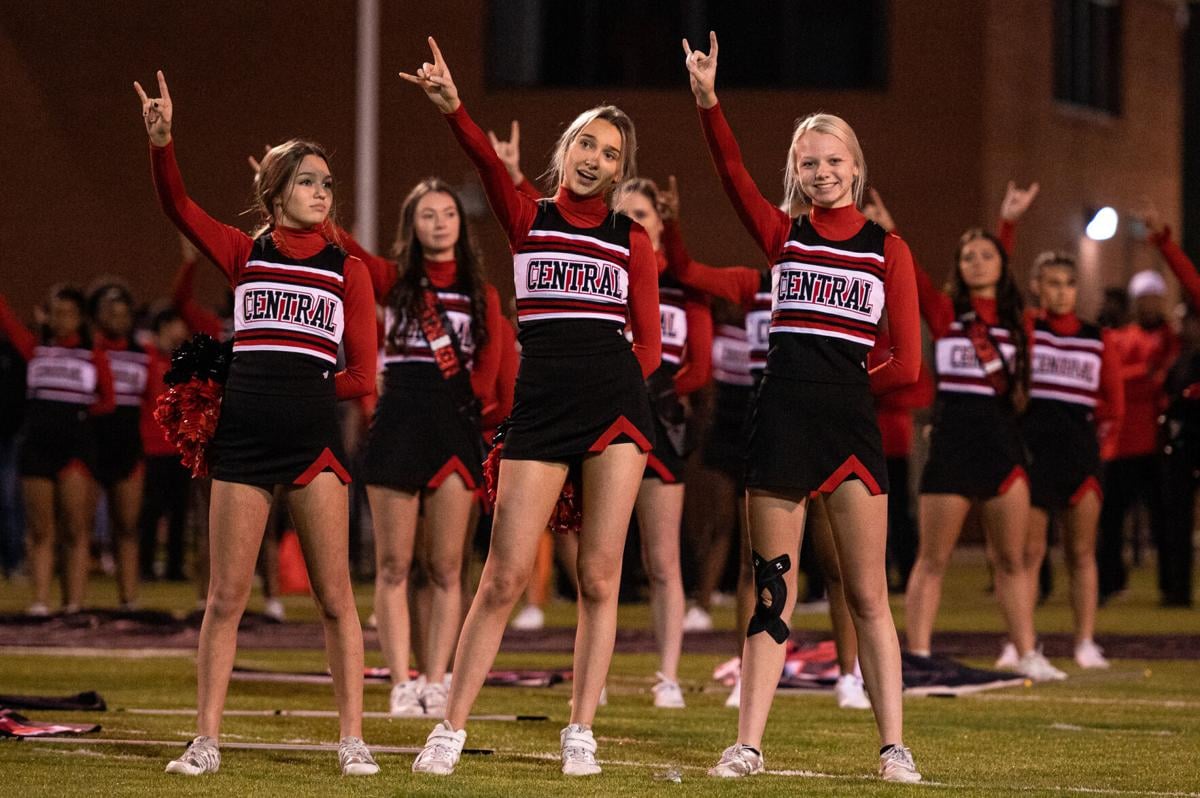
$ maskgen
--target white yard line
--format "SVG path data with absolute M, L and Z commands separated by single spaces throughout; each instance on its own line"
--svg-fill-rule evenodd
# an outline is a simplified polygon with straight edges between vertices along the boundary
M 86 647 L 48 647 L 26 646 L 0 646 L 0 655 L 19 656 L 83 657 L 90 658 L 100 657 L 130 659 L 175 658 L 195 658 L 195 649 L 145 648 L 117 649 Z
M 978 694 L 969 697 L 974 700 L 996 701 L 1035 702 L 1083 704 L 1090 705 L 1141 706 L 1174 709 L 1200 709 L 1200 701 L 1191 701 L 1166 699 L 1104 698 L 1073 696 L 1056 696 L 1051 694 L 1023 695 L 1011 694 Z
M 66 737 L 33 737 L 20 739 L 21 744 L 89 745 L 181 747 L 186 744 L 186 740 L 135 740 L 108 738 Z M 278 742 L 264 743 L 242 742 L 227 742 L 223 739 L 220 745 L 222 749 L 280 751 L 295 752 L 313 752 L 338 751 L 338 743 L 286 743 Z M 373 754 L 408 754 L 415 755 L 421 751 L 421 747 L 410 747 L 371 745 L 370 749 Z M 491 749 L 469 749 L 464 749 L 464 754 L 491 754 L 495 752 Z
M 248 709 L 228 709 L 223 712 L 223 717 L 285 717 L 308 718 L 335 718 L 339 715 L 335 710 L 271 709 L 256 710 Z M 196 712 L 195 708 L 119 708 L 115 712 L 136 715 L 165 716 L 195 716 Z M 468 720 L 477 721 L 510 722 L 548 720 L 548 716 L 536 715 L 492 714 L 470 715 Z M 393 718 L 388 712 L 364 711 L 362 717 L 370 719 L 429 720 L 427 716 L 420 716 Z

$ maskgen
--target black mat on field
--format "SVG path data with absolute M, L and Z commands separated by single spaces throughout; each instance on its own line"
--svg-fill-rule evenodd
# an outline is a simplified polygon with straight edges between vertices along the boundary
M 94 691 L 87 691 L 73 695 L 60 697 L 48 696 L 6 695 L 0 694 L 0 708 L 22 709 L 76 711 L 107 711 L 107 705 L 102 696 Z

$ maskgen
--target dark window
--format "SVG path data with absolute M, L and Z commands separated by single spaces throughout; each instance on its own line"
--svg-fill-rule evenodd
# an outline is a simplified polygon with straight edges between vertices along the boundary
M 1107 112 L 1116 115 L 1120 113 L 1121 77 L 1121 6 L 1119 0 L 1055 0 L 1055 68 L 1054 97 L 1058 100 Z
M 725 87 L 843 89 L 884 89 L 887 77 L 887 0 L 858 0 L 850 4 L 825 0 L 677 0 L 673 3 L 626 0 L 495 0 L 489 4 L 487 64 L 490 86 L 674 88 L 687 81 L 680 41 L 685 35 L 692 45 L 707 51 L 707 31 L 716 30 L 726 59 L 721 62 L 719 81 Z

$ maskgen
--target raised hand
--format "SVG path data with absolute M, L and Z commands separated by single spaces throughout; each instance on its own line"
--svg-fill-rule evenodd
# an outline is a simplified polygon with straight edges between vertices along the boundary
M 426 62 L 413 74 L 401 72 L 400 77 L 421 87 L 432 102 L 444 113 L 451 113 L 459 108 L 461 103 L 449 69 L 435 40 L 430 36 L 428 41 L 434 59 L 433 63 Z
M 256 180 L 261 170 L 261 161 L 252 156 L 247 156 L 247 162 L 254 174 Z M 271 145 L 264 145 L 264 158 L 269 153 L 272 148 Z
M 182 263 L 195 263 L 199 257 L 199 251 L 191 241 L 182 234 L 179 235 Z
M 1153 239 L 1162 236 L 1167 227 L 1162 219 L 1160 211 L 1154 203 L 1144 199 L 1140 206 L 1131 214 L 1144 225 L 1148 239 Z
M 718 46 L 716 33 L 710 30 L 709 37 L 710 50 L 708 54 L 691 49 L 686 38 L 681 42 L 686 55 L 685 64 L 689 74 L 691 88 L 699 106 L 706 108 L 710 108 L 716 105 L 715 82 L 717 67 Z
M 519 122 L 512 120 L 510 130 L 510 137 L 508 141 L 502 141 L 489 129 L 488 134 L 489 139 L 497 155 L 504 165 L 514 184 L 520 184 L 525 178 L 520 168 L 520 139 Z
M 668 186 L 665 190 L 660 187 L 658 194 L 658 211 L 663 221 L 670 221 L 679 219 L 680 201 L 679 193 L 675 176 L 671 175 L 668 179 Z
M 160 96 L 156 98 L 150 98 L 136 80 L 133 85 L 142 103 L 142 113 L 147 132 L 152 143 L 159 147 L 164 146 L 170 142 L 173 111 L 173 106 L 163 72 L 160 70 L 156 72 Z
M 894 231 L 896 225 L 892 216 L 883 201 L 880 194 L 874 187 L 869 187 L 868 192 L 868 199 L 864 206 L 862 211 L 865 216 L 888 232 Z
M 1020 219 L 1035 199 L 1039 191 L 1039 184 L 1035 182 L 1025 189 L 1018 188 L 1014 181 L 1008 181 L 1006 192 L 1000 208 L 1000 215 L 1005 221 L 1014 222 Z

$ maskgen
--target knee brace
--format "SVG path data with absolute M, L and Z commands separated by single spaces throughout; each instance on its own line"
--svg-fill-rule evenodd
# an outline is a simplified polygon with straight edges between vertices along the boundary
M 786 553 L 768 562 L 758 552 L 752 552 L 756 597 L 754 612 L 748 627 L 747 637 L 766 631 L 776 643 L 783 644 L 789 637 L 790 631 L 787 625 L 782 619 L 787 592 L 784 574 L 791 569 L 790 557 Z

